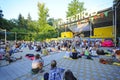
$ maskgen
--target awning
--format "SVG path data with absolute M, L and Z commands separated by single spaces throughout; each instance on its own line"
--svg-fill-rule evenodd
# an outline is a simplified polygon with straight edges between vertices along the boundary
M 78 24 L 76 24 L 69 27 L 69 29 L 73 32 L 79 32 L 80 33 L 81 32 L 90 31 L 90 27 L 89 23 L 85 23 L 83 24 L 76 25 Z

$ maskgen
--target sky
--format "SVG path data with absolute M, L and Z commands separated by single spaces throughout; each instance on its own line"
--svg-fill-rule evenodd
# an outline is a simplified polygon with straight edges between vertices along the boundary
M 54 19 L 61 18 L 64 20 L 66 19 L 66 13 L 68 9 L 68 4 L 71 3 L 72 0 L 0 0 L 0 9 L 3 10 L 4 18 L 8 19 L 9 20 L 15 18 L 13 19 L 18 19 L 18 15 L 21 14 L 23 14 L 21 15 L 25 17 L 23 18 L 27 18 L 29 12 L 32 18 L 32 20 L 38 20 L 38 8 L 37 6 L 38 2 L 43 3 L 45 3 L 45 8 L 46 6 L 49 10 L 49 17 L 52 18 L 56 18 Z M 112 7 L 113 3 L 113 0 L 79 0 L 80 2 L 84 2 L 84 7 L 89 11 L 97 11 L 107 8 Z

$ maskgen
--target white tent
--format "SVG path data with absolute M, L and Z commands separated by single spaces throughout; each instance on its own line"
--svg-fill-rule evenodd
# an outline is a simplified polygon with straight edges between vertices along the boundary
M 86 23 L 77 25 L 76 24 L 69 27 L 69 29 L 73 32 L 79 32 L 90 31 L 91 29 L 89 23 Z

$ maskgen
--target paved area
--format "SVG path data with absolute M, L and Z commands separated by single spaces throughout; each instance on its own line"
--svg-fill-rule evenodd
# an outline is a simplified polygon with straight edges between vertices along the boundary
M 99 58 L 93 58 L 93 60 L 88 60 L 83 57 L 76 60 L 68 59 L 63 58 L 65 52 L 59 52 L 61 53 L 56 53 L 51 55 L 45 56 L 43 58 L 45 62 L 44 69 L 45 71 L 43 73 L 39 73 L 35 75 L 31 74 L 31 65 L 32 61 L 27 59 L 23 57 L 23 59 L 12 63 L 6 66 L 4 66 L 0 67 L 0 80 L 42 80 L 42 77 L 44 73 L 49 71 L 50 69 L 50 61 L 54 59 L 57 60 L 57 66 L 62 68 L 69 69 L 72 71 L 78 80 L 120 80 L 120 66 L 112 65 L 103 64 L 99 63 Z M 36 52 L 27 50 L 24 51 L 27 53 L 32 53 L 36 54 Z M 16 53 L 17 56 L 21 55 L 23 56 L 26 54 L 23 52 L 21 53 Z

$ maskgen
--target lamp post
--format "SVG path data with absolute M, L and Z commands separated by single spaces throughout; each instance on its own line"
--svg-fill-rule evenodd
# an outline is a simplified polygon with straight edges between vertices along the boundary
M 113 20 L 114 32 L 114 36 L 115 40 L 114 38 L 115 42 L 115 48 L 117 44 L 116 45 L 117 32 L 117 9 L 120 4 L 119 0 L 116 2 L 115 0 L 113 3 L 113 14 L 114 12 L 113 16 Z
M 5 44 L 6 46 L 7 37 L 6 33 L 6 29 L 4 30 L 5 32 Z
M 115 48 L 116 46 L 116 41 L 117 36 L 116 32 L 117 22 L 116 18 L 117 19 L 116 9 L 116 5 L 115 7 L 115 21 L 114 19 L 115 23 L 114 27 L 115 31 Z
M 89 23 L 90 27 L 90 38 L 92 35 L 92 24 L 90 19 Z
M 15 41 L 17 41 L 17 33 L 15 31 Z
M 6 44 L 7 38 L 6 29 L 0 29 L 1 30 L 5 32 L 5 36 L 4 34 L 5 38 L 4 40 L 5 42 L 5 46 Z

